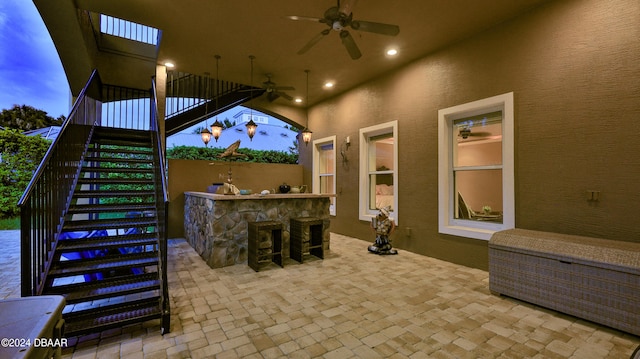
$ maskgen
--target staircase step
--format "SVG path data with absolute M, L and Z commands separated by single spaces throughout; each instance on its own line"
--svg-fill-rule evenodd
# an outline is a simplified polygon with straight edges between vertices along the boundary
M 44 294 L 49 295 L 64 295 L 67 304 L 74 304 L 82 302 L 88 302 L 101 299 L 126 295 L 142 292 L 160 290 L 160 282 L 157 272 L 145 273 L 146 274 L 124 276 L 96 281 L 49 287 Z
M 70 337 L 88 333 L 93 333 L 130 324 L 161 318 L 160 297 L 153 297 L 147 299 L 119 305 L 106 307 L 98 307 L 80 314 L 71 313 L 63 316 L 65 320 L 65 336 Z
M 123 212 L 121 213 L 140 212 L 155 211 L 156 208 L 154 202 L 149 202 L 147 203 L 136 203 L 114 204 L 79 204 L 71 205 L 66 214 L 94 213 L 103 212 Z
M 154 184 L 153 178 L 81 178 L 78 180 L 78 184 L 98 184 L 102 185 L 115 184 L 130 184 L 143 185 L 145 184 L 150 185 Z
M 75 191 L 72 197 L 85 198 L 95 198 L 118 197 L 147 197 L 155 195 L 155 191 L 147 190 L 124 190 L 102 191 L 89 190 L 85 191 Z
M 129 247 L 135 247 L 151 245 L 155 245 L 157 242 L 157 233 L 139 233 L 141 234 L 108 236 L 101 236 L 88 238 L 70 239 L 60 240 L 56 249 L 57 252 L 62 253 L 88 251 L 102 249 L 109 249 Z
M 88 156 L 83 160 L 87 163 L 97 162 L 98 163 L 111 163 L 134 164 L 145 164 L 150 165 L 152 160 L 150 156 L 143 158 L 127 157 L 123 158 L 124 157 L 100 156 Z
M 144 167 L 101 167 L 83 166 L 82 173 L 106 173 L 110 174 L 113 173 L 127 173 L 132 174 L 130 173 L 141 174 L 154 174 L 154 169 L 148 166 Z
M 138 228 L 136 227 L 143 228 L 153 226 L 156 224 L 156 220 L 155 216 L 136 218 L 129 218 L 113 219 L 109 218 L 105 219 L 89 220 L 78 220 L 66 221 L 63 227 L 63 231 L 69 232 L 80 231 L 88 231 L 105 229 Z
M 90 273 L 105 272 L 109 272 L 113 270 L 126 269 L 157 265 L 158 263 L 158 255 L 156 251 L 151 251 L 138 254 L 131 254 L 84 259 L 63 261 L 55 263 L 49 271 L 49 275 L 53 278 L 82 275 Z
M 139 130 L 119 128 L 99 126 L 100 127 L 96 127 L 92 138 L 92 142 L 95 142 L 97 140 L 108 140 L 112 139 L 123 140 L 141 140 L 151 141 L 151 131 L 145 130 Z
M 117 138 L 100 138 L 98 139 L 92 140 L 92 142 L 99 145 L 120 146 L 132 147 L 134 148 L 138 147 L 143 148 L 147 148 L 151 147 L 151 143 L 150 139 L 131 139 L 121 138 L 123 139 Z
M 88 153 L 92 156 L 100 156 L 104 158 L 119 158 L 118 156 L 124 155 L 124 154 L 148 157 L 153 155 L 151 147 L 134 148 L 128 147 L 100 147 L 94 148 L 92 147 L 88 149 Z

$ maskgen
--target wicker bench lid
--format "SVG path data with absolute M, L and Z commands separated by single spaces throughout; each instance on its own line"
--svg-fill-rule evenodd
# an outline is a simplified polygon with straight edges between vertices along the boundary
M 557 259 L 559 260 L 590 265 L 595 265 L 628 272 L 640 273 L 640 243 L 610 240 L 604 239 L 521 229 L 510 229 L 494 233 L 489 242 L 489 248 L 499 249 Z

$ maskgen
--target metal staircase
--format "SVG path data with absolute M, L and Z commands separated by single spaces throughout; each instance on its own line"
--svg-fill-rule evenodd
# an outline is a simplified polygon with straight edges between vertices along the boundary
M 56 294 L 65 296 L 67 304 L 63 313 L 65 321 L 65 335 L 70 336 L 102 330 L 161 317 L 161 297 L 157 223 L 153 172 L 153 154 L 150 131 L 144 131 L 97 127 L 92 137 L 66 216 L 42 295 Z
M 167 275 L 167 218 L 168 198 L 165 161 L 157 118 L 157 107 L 154 91 L 132 89 L 102 84 L 95 70 L 75 103 L 73 109 L 31 180 L 18 204 L 21 210 L 21 293 L 22 297 L 42 295 L 63 295 L 67 302 L 62 314 L 65 321 L 64 337 L 71 337 L 160 318 L 160 331 L 164 334 L 170 331 L 170 310 Z

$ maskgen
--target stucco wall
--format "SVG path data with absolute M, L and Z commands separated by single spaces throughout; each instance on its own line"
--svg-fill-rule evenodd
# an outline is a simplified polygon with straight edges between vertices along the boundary
M 437 113 L 440 109 L 512 91 L 515 97 L 516 226 L 522 228 L 640 242 L 634 215 L 640 207 L 640 193 L 636 184 L 640 169 L 640 142 L 636 137 L 640 113 L 640 3 L 636 0 L 571 0 L 551 2 L 524 15 L 434 53 L 395 72 L 342 94 L 311 109 L 309 113 L 309 126 L 314 132 L 314 139 L 337 134 L 338 148 L 347 135 L 351 137 L 351 145 L 347 151 L 348 163 L 337 165 L 337 216 L 332 219 L 332 231 L 372 241 L 367 222 L 358 221 L 358 129 L 392 120 L 398 120 L 400 226 L 394 237 L 395 247 L 475 267 L 487 269 L 487 242 L 438 234 L 438 213 L 437 158 L 438 154 Z M 310 147 L 301 151 L 305 180 L 310 183 Z M 586 190 L 601 190 L 601 200 L 594 203 L 586 200 Z M 406 227 L 412 228 L 409 238 Z

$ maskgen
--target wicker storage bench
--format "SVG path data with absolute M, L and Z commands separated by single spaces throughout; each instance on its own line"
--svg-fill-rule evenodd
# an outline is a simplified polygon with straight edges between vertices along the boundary
M 617 241 L 519 229 L 512 229 L 494 233 L 489 242 L 489 287 L 492 292 L 512 297 L 611 327 L 636 335 L 640 335 L 640 243 Z

